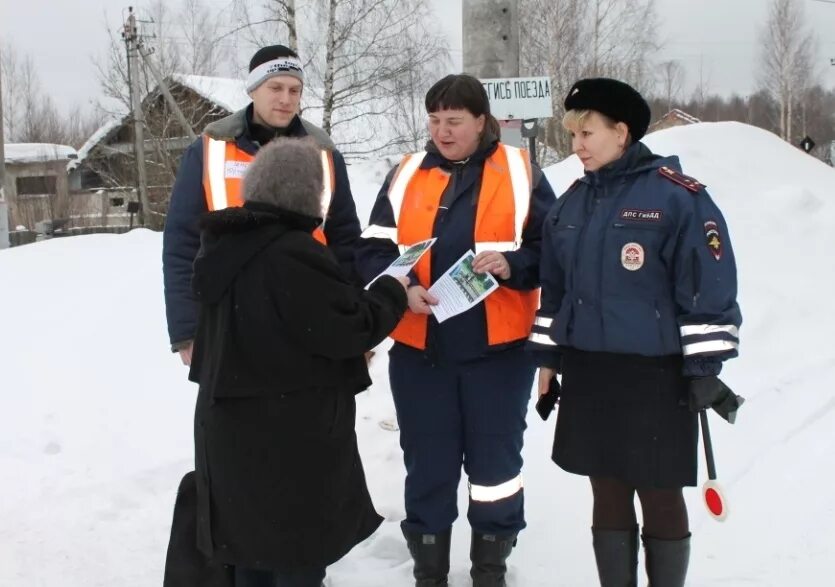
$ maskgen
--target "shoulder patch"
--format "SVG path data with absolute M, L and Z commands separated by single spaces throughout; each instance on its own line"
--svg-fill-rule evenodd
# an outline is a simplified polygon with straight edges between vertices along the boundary
M 693 178 L 676 171 L 669 167 L 663 165 L 658 171 L 661 176 L 675 183 L 684 187 L 695 194 L 705 187 L 704 184 Z

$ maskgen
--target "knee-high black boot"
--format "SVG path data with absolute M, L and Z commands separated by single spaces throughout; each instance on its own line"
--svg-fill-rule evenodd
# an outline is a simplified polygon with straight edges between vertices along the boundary
M 612 530 L 592 529 L 594 550 L 600 583 L 601 587 L 637 587 L 637 569 L 638 531 L 636 526 L 633 530 Z
M 415 587 L 446 587 L 448 583 L 448 577 L 450 562 L 451 528 L 442 533 L 436 534 L 425 534 L 411 533 L 404 529 L 403 534 L 406 539 L 409 550 L 414 562 Z
M 473 580 L 473 587 L 506 587 L 505 575 L 507 570 L 506 561 L 516 543 L 517 534 L 503 536 L 488 534 L 483 534 L 473 531 L 471 541 L 471 557 L 472 565 L 470 574 Z
M 690 547 L 690 536 L 677 540 L 665 540 L 642 536 L 645 552 L 645 560 L 647 573 L 649 581 L 649 587 L 684 587 L 689 563 Z

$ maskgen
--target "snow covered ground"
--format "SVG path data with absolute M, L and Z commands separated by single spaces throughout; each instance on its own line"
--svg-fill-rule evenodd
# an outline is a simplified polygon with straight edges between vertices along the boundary
M 196 388 L 185 380 L 185 368 L 168 352 L 163 309 L 159 234 L 139 229 L 126 235 L 95 235 L 54 240 L 0 252 L 0 400 L 0 586 L 139 587 L 160 585 L 173 502 L 178 481 L 192 462 L 191 420 Z M 831 557 L 835 549 L 835 473 L 832 466 L 835 449 L 835 350 L 831 344 L 835 313 L 829 311 L 835 279 L 835 171 L 761 130 L 732 122 L 665 130 L 645 139 L 653 151 L 680 154 L 686 172 L 705 182 L 727 216 L 740 268 L 740 301 L 744 316 L 742 356 L 725 369 L 725 381 L 748 399 L 734 427 L 712 417 L 718 471 L 733 509 L 724 525 L 707 518 L 697 490 L 687 490 L 694 536 L 689 586 L 771 586 L 831 584 Z M 515 587 L 595 585 L 596 577 L 590 541 L 590 492 L 584 479 L 563 473 L 549 461 L 554 419 L 543 424 L 531 409 L 525 449 L 526 499 L 529 525 L 511 559 L 510 581 Z M 403 467 L 396 433 L 381 430 L 377 421 L 393 415 L 384 353 L 372 363 L 375 386 L 359 397 L 358 432 L 373 498 L 386 521 L 381 530 L 329 570 L 329 584 L 344 587 L 409 586 L 411 566 L 397 524 L 404 514 L 402 503 Z M 388 164 L 381 162 L 350 166 L 361 218 L 365 220 Z M 468 528 L 464 517 L 454 528 L 451 586 L 468 586 Z M 579 162 L 574 157 L 546 171 L 558 194 L 581 172 Z M 467 495 L 462 482 L 459 507 L 465 512 Z

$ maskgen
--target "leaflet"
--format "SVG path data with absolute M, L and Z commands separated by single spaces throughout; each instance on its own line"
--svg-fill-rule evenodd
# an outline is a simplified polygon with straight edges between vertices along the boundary
M 499 287 L 497 280 L 489 273 L 475 273 L 471 265 L 476 254 L 471 250 L 466 253 L 442 276 L 427 290 L 440 301 L 437 305 L 430 307 L 439 323 L 449 318 L 464 312 L 475 306 Z
M 418 261 L 432 246 L 436 242 L 437 238 L 433 238 L 413 244 L 408 248 L 393 262 L 370 282 L 365 289 L 367 289 L 380 277 L 384 275 L 389 275 L 395 277 L 400 277 L 407 276 Z

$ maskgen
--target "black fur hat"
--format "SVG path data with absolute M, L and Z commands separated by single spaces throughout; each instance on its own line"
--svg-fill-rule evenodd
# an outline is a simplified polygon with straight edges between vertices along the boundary
M 626 124 L 634 141 L 640 140 L 645 134 L 650 122 L 651 113 L 649 105 L 639 92 L 626 83 L 611 78 L 589 78 L 577 81 L 570 90 L 564 102 L 566 111 L 573 110 L 593 110 L 605 115 L 617 122 L 622 122 Z

